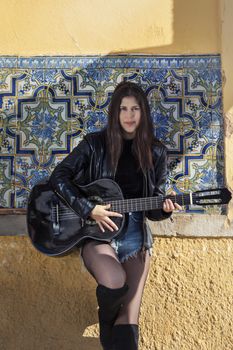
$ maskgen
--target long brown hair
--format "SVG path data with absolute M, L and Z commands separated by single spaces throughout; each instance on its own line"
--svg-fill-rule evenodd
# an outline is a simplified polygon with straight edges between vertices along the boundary
M 133 140 L 132 150 L 138 161 L 140 168 L 144 171 L 152 167 L 152 152 L 151 148 L 154 141 L 155 140 L 153 122 L 150 113 L 149 104 L 146 95 L 140 86 L 135 83 L 127 81 L 123 81 L 117 85 L 113 93 L 109 107 L 108 122 L 106 129 L 107 145 L 107 150 L 111 167 L 114 172 L 117 167 L 118 161 L 122 152 L 123 144 L 123 135 L 119 120 L 120 106 L 123 98 L 134 96 L 140 106 L 141 114 L 140 123 L 136 131 L 136 134 Z

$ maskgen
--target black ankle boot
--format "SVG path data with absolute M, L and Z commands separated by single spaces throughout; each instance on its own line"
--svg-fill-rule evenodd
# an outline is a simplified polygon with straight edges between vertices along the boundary
M 99 318 L 100 340 L 102 346 L 104 350 L 112 350 L 112 328 L 117 317 L 119 311 L 121 307 L 123 297 L 128 290 L 128 286 L 126 284 L 122 287 L 117 289 L 113 289 L 106 287 L 102 285 L 98 285 L 96 290 L 96 294 L 99 307 L 98 314 Z
M 113 347 L 112 350 L 138 350 L 138 325 L 134 324 L 118 324 L 113 327 L 112 332 Z

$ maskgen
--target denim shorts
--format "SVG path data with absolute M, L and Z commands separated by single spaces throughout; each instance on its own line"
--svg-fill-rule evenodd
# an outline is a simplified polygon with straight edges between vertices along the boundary
M 129 259 L 129 258 L 137 256 L 137 254 L 141 249 L 143 245 L 143 217 L 142 212 L 133 212 L 126 215 L 126 221 L 122 231 L 119 235 L 111 241 L 111 245 L 115 251 L 118 257 L 120 262 L 123 262 Z

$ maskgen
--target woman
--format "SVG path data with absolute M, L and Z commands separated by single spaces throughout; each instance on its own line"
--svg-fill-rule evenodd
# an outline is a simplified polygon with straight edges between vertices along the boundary
M 75 184 L 84 185 L 101 178 L 109 178 L 115 180 L 121 189 L 125 198 L 149 197 L 164 194 L 164 190 L 167 173 L 167 155 L 166 148 L 154 136 L 153 124 L 146 95 L 137 84 L 130 82 L 123 82 L 118 85 L 113 93 L 109 109 L 109 115 L 107 127 L 102 131 L 86 135 L 76 148 L 55 169 L 51 177 L 52 186 L 77 213 L 84 219 L 90 218 L 96 221 L 104 237 L 106 229 L 113 232 L 118 229 L 112 218 L 122 216 L 121 213 L 111 211 L 110 205 L 95 205 L 81 194 Z M 124 227 L 120 234 L 110 242 L 88 240 L 83 243 L 82 256 L 85 266 L 97 282 L 96 294 L 99 307 L 98 313 L 100 329 L 100 341 L 104 350 L 130 350 L 138 349 L 138 324 L 141 301 L 150 263 L 150 252 L 152 245 L 152 236 L 145 219 L 160 220 L 167 219 L 175 208 L 182 209 L 179 205 L 168 199 L 163 204 L 163 208 L 146 212 L 134 212 L 127 215 Z

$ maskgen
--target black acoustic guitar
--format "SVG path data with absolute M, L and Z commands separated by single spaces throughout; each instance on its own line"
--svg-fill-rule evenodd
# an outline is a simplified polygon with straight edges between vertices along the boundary
M 231 198 L 231 192 L 226 188 L 212 189 L 173 196 L 161 196 L 145 198 L 128 199 L 124 199 L 120 188 L 113 180 L 107 179 L 101 179 L 84 186 L 80 186 L 79 189 L 85 197 L 97 204 L 111 204 L 111 211 L 115 211 L 123 214 L 123 218 L 111 217 L 120 230 L 112 232 L 108 229 L 103 233 L 97 224 L 92 220 L 84 220 L 66 204 L 63 201 L 51 188 L 48 180 L 45 180 L 36 185 L 32 190 L 29 199 L 27 213 L 27 221 L 29 237 L 36 249 L 45 254 L 51 256 L 57 256 L 65 254 L 71 251 L 75 246 L 79 246 L 86 239 L 92 239 L 109 242 L 120 233 L 124 224 L 125 218 L 124 214 L 129 212 L 138 211 L 146 211 L 154 209 L 161 209 L 166 198 L 170 198 L 173 201 L 183 206 L 192 204 L 204 206 L 205 205 L 216 205 L 227 204 Z

